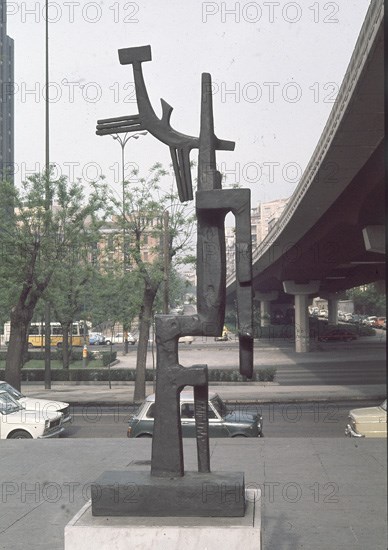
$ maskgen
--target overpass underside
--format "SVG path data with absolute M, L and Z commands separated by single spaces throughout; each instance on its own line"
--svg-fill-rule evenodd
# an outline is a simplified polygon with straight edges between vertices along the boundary
M 260 303 L 263 323 L 271 303 L 288 303 L 295 308 L 295 328 L 296 350 L 303 352 L 309 349 L 307 304 L 315 296 L 326 297 L 334 312 L 336 300 L 343 290 L 385 279 L 385 195 L 384 130 L 384 63 L 383 4 L 380 0 L 371 4 L 336 101 L 317 146 L 300 182 L 281 217 L 264 240 L 253 253 L 253 283 L 256 301 Z M 230 306 L 235 298 L 235 281 L 228 280 L 227 301 Z

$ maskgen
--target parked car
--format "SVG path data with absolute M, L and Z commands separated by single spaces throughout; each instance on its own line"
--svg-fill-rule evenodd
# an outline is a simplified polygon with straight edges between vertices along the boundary
M 113 336 L 112 341 L 114 343 L 124 343 L 124 334 L 122 333 L 117 333 Z M 131 345 L 135 345 L 137 341 L 135 337 L 129 332 L 128 333 L 128 343 Z
M 229 409 L 216 392 L 209 392 L 208 412 L 209 416 L 209 433 L 210 437 L 234 437 L 238 436 L 251 437 L 262 437 L 263 420 L 261 414 L 251 414 L 236 410 Z M 127 433 L 127 437 L 133 438 L 138 437 L 152 437 L 154 424 L 155 402 L 155 393 L 147 397 L 136 413 L 130 417 Z M 182 433 L 183 437 L 195 437 L 194 400 L 194 396 L 193 391 L 185 390 L 180 393 L 180 404 Z
M 182 336 L 184 337 L 180 337 L 178 342 L 186 344 L 191 345 L 194 340 L 194 337 L 192 336 Z
M 380 438 L 387 437 L 387 399 L 380 406 L 368 407 L 350 410 L 348 418 L 348 423 L 345 429 L 345 435 L 350 436 L 357 437 Z
M 226 327 L 224 325 L 222 335 L 214 338 L 215 341 L 228 341 L 229 339 L 228 331 Z
M 357 335 L 353 332 L 344 328 L 332 328 L 324 332 L 317 340 L 325 342 L 332 341 L 349 341 L 357 339 Z
M 351 317 L 350 322 L 354 323 L 355 324 L 361 324 L 364 318 L 364 316 L 359 314 L 352 314 L 352 319 Z
M 92 345 L 109 345 L 111 344 L 111 340 L 101 333 L 96 333 L 90 332 L 89 335 L 89 344 Z
M 65 423 L 71 421 L 70 406 L 67 402 L 53 401 L 44 399 L 40 399 L 32 397 L 28 397 L 24 395 L 10 384 L 4 381 L 0 381 L 0 392 L 5 392 L 10 395 L 13 399 L 17 401 L 20 406 L 28 410 L 40 412 L 45 418 L 52 413 L 62 413 L 62 422 Z
M 384 317 L 377 317 L 376 320 L 371 323 L 371 326 L 375 328 L 383 328 L 384 323 L 386 322 L 386 318 Z
M 47 412 L 44 414 L 39 410 L 27 410 L 6 391 L 0 391 L 0 439 L 37 439 L 57 437 L 63 432 L 62 420 L 63 416 L 61 412 Z
M 368 316 L 361 322 L 366 325 L 372 326 L 377 319 L 377 316 Z

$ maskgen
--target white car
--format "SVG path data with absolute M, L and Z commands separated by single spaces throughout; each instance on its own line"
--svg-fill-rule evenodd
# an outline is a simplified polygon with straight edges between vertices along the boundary
M 0 439 L 45 439 L 59 436 L 64 430 L 62 423 L 62 413 L 58 412 L 47 412 L 44 416 L 41 411 L 31 410 L 27 410 L 7 392 L 0 390 Z
M 349 412 L 348 422 L 345 431 L 345 435 L 354 437 L 381 438 L 387 438 L 387 400 L 386 400 L 378 406 L 354 409 Z
M 370 326 L 372 326 L 377 320 L 377 316 L 368 316 L 365 320 L 364 318 L 363 324 Z
M 51 413 L 62 413 L 62 422 L 65 423 L 71 421 L 70 406 L 67 402 L 54 401 L 25 396 L 11 385 L 4 381 L 0 381 L 0 392 L 6 392 L 24 408 L 34 412 L 35 411 L 41 413 L 47 419 Z
M 113 336 L 112 341 L 114 343 L 124 343 L 124 337 L 123 333 L 118 333 Z M 137 340 L 136 339 L 132 334 L 128 332 L 128 343 L 132 345 L 134 345 L 135 344 Z
M 194 337 L 192 336 L 184 336 L 180 337 L 178 342 L 181 343 L 188 344 L 186 345 L 191 345 L 194 340 Z

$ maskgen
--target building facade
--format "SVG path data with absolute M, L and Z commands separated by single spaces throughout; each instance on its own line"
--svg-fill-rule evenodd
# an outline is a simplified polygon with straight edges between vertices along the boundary
M 285 208 L 290 198 L 278 199 L 268 202 L 259 203 L 251 212 L 251 231 L 253 248 L 261 242 L 266 236 Z
M 251 232 L 252 248 L 254 249 L 266 236 L 273 225 L 281 215 L 288 202 L 289 198 L 285 199 L 279 199 L 264 203 L 258 203 L 257 207 L 251 209 Z M 226 261 L 227 273 L 227 277 L 234 275 L 236 267 L 235 256 L 235 227 L 225 227 Z
M 6 0 L 1 0 L 0 7 L 0 88 L 1 92 L 0 113 L 0 163 L 1 177 L 6 178 L 13 179 L 14 167 L 14 44 L 12 39 L 7 35 L 6 18 Z

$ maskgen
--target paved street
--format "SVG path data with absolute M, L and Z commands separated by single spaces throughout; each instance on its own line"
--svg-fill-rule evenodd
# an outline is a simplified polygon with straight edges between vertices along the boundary
M 255 369 L 263 369 L 267 367 L 276 367 L 275 381 L 281 385 L 331 385 L 386 384 L 386 333 L 381 331 L 375 337 L 363 337 L 354 342 L 324 343 L 312 343 L 310 352 L 306 354 L 296 354 L 291 343 L 283 340 L 256 342 L 254 353 L 254 361 Z M 179 345 L 179 358 L 182 364 L 187 366 L 200 362 L 208 364 L 209 369 L 217 368 L 232 369 L 238 370 L 238 346 L 236 342 L 215 342 L 209 338 L 206 342 L 196 339 L 190 346 L 184 345 Z M 131 348 L 128 356 L 123 356 L 120 348 L 118 352 L 119 363 L 115 366 L 121 368 L 136 368 L 136 348 Z M 153 362 L 153 357 L 150 350 L 147 362 L 148 368 L 152 368 Z
M 259 413 L 263 416 L 264 435 L 269 438 L 280 437 L 313 437 L 324 438 L 328 437 L 343 438 L 349 409 L 376 405 L 376 401 L 359 401 L 355 405 L 354 401 L 342 402 L 333 402 L 285 403 L 267 403 L 254 405 L 248 404 L 229 404 L 228 407 L 241 413 Z M 137 410 L 136 406 L 121 404 L 106 406 L 88 403 L 82 406 L 71 406 L 72 420 L 66 427 L 63 438 L 119 438 L 126 437 L 126 432 L 129 416 Z

